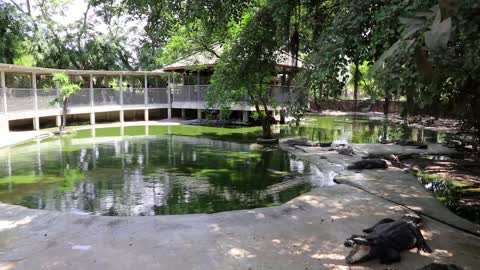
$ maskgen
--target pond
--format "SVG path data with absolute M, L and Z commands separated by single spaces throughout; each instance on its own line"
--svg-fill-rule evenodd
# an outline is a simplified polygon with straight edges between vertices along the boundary
M 131 127 L 99 128 L 79 130 L 73 135 L 46 139 L 0 150 L 0 201 L 34 208 L 96 215 L 125 216 L 207 213 L 244 209 L 282 204 L 318 186 L 334 185 L 332 172 L 321 172 L 315 165 L 299 159 L 293 155 L 276 148 L 266 148 L 262 150 L 252 150 L 251 144 L 262 133 L 259 127 L 240 128 L 236 129 L 187 126 L 129 126 Z M 276 137 L 304 136 L 312 140 L 329 141 L 343 138 L 356 143 L 367 143 L 376 142 L 382 130 L 381 122 L 345 117 L 309 117 L 301 127 L 275 126 L 274 131 Z M 392 137 L 418 137 L 421 132 L 409 130 L 404 132 L 391 129 Z M 438 141 L 443 139 L 442 135 L 424 132 L 422 139 Z

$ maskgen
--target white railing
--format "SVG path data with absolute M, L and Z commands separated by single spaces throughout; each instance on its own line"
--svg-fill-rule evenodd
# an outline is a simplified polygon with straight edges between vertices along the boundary
M 39 110 L 52 109 L 59 108 L 59 107 L 58 103 L 54 103 L 53 101 L 58 97 L 58 91 L 55 89 L 40 89 L 38 90 L 37 91 L 37 107 Z
M 147 105 L 152 104 L 168 104 L 168 88 L 148 88 L 148 94 Z
M 24 111 L 30 111 L 35 109 L 34 94 L 34 89 L 20 88 L 6 88 L 7 107 L 7 111 L 15 112 Z
M 97 88 L 93 89 L 94 96 L 93 103 L 94 106 L 103 106 L 120 105 L 120 90 L 115 89 L 111 88 Z
M 68 98 L 68 106 L 73 107 L 83 107 L 90 106 L 91 102 L 90 91 L 90 89 L 86 89 L 85 88 L 81 89 L 76 93 Z
M 168 88 L 146 88 L 131 88 L 126 88 L 122 89 L 116 88 L 83 88 L 73 95 L 69 97 L 69 107 L 108 106 L 126 106 L 143 105 L 147 107 L 150 105 L 162 105 L 169 104 L 168 92 L 171 91 L 171 98 L 170 102 L 205 102 L 210 85 L 184 85 Z M 59 108 L 59 105 L 51 102 L 60 96 L 58 89 L 42 89 L 12 88 L 6 88 L 5 91 L 7 109 L 4 108 L 3 95 L 0 95 L 0 113 L 7 111 L 15 112 L 52 109 Z M 271 86 L 271 95 L 277 104 L 282 104 L 288 101 L 289 97 L 290 87 L 286 86 Z M 247 102 L 247 98 L 242 102 Z
M 141 105 L 145 104 L 145 92 L 144 88 L 129 88 L 131 89 L 126 88 L 128 89 L 123 89 L 123 105 Z

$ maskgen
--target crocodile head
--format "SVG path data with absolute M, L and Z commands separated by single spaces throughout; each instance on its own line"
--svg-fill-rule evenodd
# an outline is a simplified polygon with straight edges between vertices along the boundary
M 410 214 L 405 214 L 401 219 L 416 226 L 420 226 L 422 224 L 422 220 L 421 216 L 418 215 L 414 213 L 408 213 Z
M 350 252 L 346 258 L 346 262 L 349 264 L 359 263 L 374 258 L 376 255 L 375 248 L 371 246 L 354 244 Z

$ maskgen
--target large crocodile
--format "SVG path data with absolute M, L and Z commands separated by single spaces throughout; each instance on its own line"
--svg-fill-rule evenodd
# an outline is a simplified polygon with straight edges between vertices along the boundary
M 366 261 L 372 259 L 379 258 L 382 264 L 390 264 L 401 260 L 400 251 L 411 249 L 415 247 L 426 252 L 432 252 L 422 235 L 419 228 L 421 224 L 421 218 L 413 214 L 408 214 L 397 220 L 389 219 L 383 219 L 370 228 L 363 230 L 366 235 L 353 235 L 345 240 L 345 246 L 352 247 L 352 249 L 346 258 L 346 262 L 350 264 Z

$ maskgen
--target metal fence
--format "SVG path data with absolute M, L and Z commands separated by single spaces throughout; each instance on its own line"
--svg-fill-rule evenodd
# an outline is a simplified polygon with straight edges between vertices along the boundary
M 172 88 L 173 103 L 174 102 L 201 102 L 205 101 L 209 85 L 185 85 L 181 86 L 177 86 Z
M 120 91 L 115 89 L 109 88 L 97 88 L 95 89 L 94 90 L 94 106 L 119 105 L 120 105 Z
M 34 89 L 18 88 L 6 88 L 7 104 L 7 111 L 15 111 L 13 112 L 21 111 L 29 111 L 34 110 L 35 106 L 34 101 Z
M 58 97 L 58 93 L 56 89 L 40 89 L 42 90 L 37 90 L 37 107 L 39 110 L 48 109 L 58 108 L 59 107 L 58 102 L 54 102 L 57 97 Z
M 148 91 L 148 104 L 168 104 L 168 89 L 166 88 L 149 88 Z
M 81 107 L 90 106 L 90 89 L 82 88 L 84 89 L 81 89 L 73 95 L 71 95 L 68 99 L 68 106 L 73 107 Z
M 126 105 L 140 105 L 145 104 L 145 97 L 144 88 L 132 88 L 130 89 L 124 89 L 123 92 L 123 104 Z
M 147 102 L 145 103 L 145 88 L 129 88 L 123 90 L 111 88 L 95 88 L 93 91 L 93 106 L 125 105 L 124 106 L 135 105 L 164 104 L 168 104 L 168 94 L 170 89 L 166 88 L 147 88 Z M 30 111 L 35 109 L 35 104 L 34 89 L 20 88 L 6 88 L 7 106 L 7 111 Z M 184 85 L 171 88 L 172 98 L 171 102 L 205 102 L 210 85 Z M 54 89 L 37 89 L 37 109 L 42 110 L 61 107 L 57 104 L 51 102 L 58 97 L 58 90 Z M 84 107 L 92 105 L 91 89 L 83 88 L 69 98 L 68 106 L 72 107 Z M 275 101 L 280 104 L 287 102 L 289 99 L 290 87 L 286 86 L 271 86 L 271 94 Z M 0 96 L 0 113 L 5 111 L 2 94 Z

